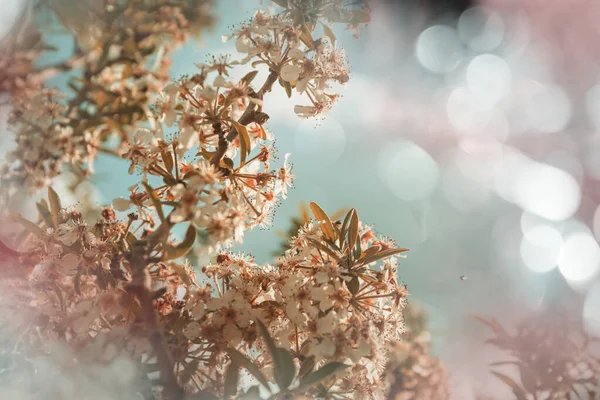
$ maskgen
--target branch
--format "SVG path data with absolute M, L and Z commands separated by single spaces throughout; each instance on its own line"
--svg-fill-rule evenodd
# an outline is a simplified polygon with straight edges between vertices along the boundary
M 127 286 L 127 290 L 138 298 L 142 311 L 141 317 L 145 324 L 148 337 L 152 345 L 154 352 L 157 357 L 160 370 L 160 375 L 164 385 L 165 392 L 170 400 L 182 400 L 184 396 L 184 392 L 179 384 L 175 371 L 175 365 L 162 330 L 159 324 L 154 303 L 154 297 L 151 288 L 151 278 L 147 268 L 149 263 L 148 255 L 151 248 L 149 241 L 144 240 L 140 240 L 133 244 L 131 252 L 127 256 L 132 272 L 132 282 Z
M 277 71 L 271 70 L 271 71 L 265 82 L 259 91 L 256 95 L 256 98 L 262 100 L 265 93 L 270 92 L 273 84 L 277 81 L 278 75 Z M 246 125 L 252 122 L 255 122 L 256 117 L 255 112 L 256 104 L 250 103 L 243 114 L 238 121 L 241 125 Z M 227 140 L 230 142 L 236 138 L 238 134 L 237 130 L 234 127 L 227 136 Z
M 219 127 L 218 132 L 215 128 L 215 132 L 219 135 L 219 141 L 217 150 L 211 159 L 211 163 L 218 166 L 220 161 L 227 150 L 229 144 L 237 137 L 238 133 L 234 126 L 232 127 L 226 137 Z M 256 104 L 251 102 L 246 109 L 238 121 L 241 125 L 246 125 L 253 122 L 259 122 L 259 118 L 263 118 L 260 113 L 256 113 Z M 277 71 L 271 70 L 266 80 L 259 91 L 255 94 L 255 98 L 262 100 L 265 93 L 270 92 L 274 83 L 277 81 L 278 75 Z

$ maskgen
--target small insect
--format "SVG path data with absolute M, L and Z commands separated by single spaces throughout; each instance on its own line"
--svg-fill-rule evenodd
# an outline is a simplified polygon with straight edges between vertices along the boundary
M 464 281 L 468 279 L 469 278 L 465 275 L 461 275 L 460 278 L 463 282 Z

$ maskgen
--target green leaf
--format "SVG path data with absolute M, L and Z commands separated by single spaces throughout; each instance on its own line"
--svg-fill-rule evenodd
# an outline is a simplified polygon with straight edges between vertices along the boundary
M 360 283 L 358 278 L 357 276 L 353 276 L 351 280 L 348 282 L 346 282 L 346 285 L 351 294 L 355 295 L 359 291 L 360 287 Z
M 162 149 L 161 152 L 162 159 L 167 171 L 167 172 L 172 173 L 174 164 L 173 157 L 171 152 L 165 149 Z
M 233 160 L 227 157 L 224 157 L 221 161 L 224 167 L 228 168 L 229 170 L 233 170 L 234 166 Z
M 339 263 L 342 263 L 342 260 L 339 255 L 338 255 L 331 249 L 324 245 L 320 242 L 316 240 L 311 238 L 307 238 L 308 242 L 310 243 L 316 248 L 320 250 L 325 252 L 333 258 Z
M 230 357 L 230 358 L 249 371 L 266 389 L 270 390 L 267 379 L 265 377 L 258 367 L 250 360 L 247 357 L 237 350 L 233 348 L 229 348 L 227 351 Z
M 498 378 L 504 383 L 508 386 L 512 388 L 514 393 L 516 394 L 519 399 L 525 399 L 527 398 L 526 393 L 522 387 L 518 384 L 511 378 L 506 375 L 503 374 L 495 371 L 491 371 L 492 374 Z
M 233 358 L 227 369 L 225 374 L 224 389 L 224 393 L 223 395 L 224 399 L 228 400 L 232 397 L 237 393 L 237 389 L 239 377 L 239 365 Z
M 489 320 L 485 318 L 475 314 L 470 315 L 479 321 L 483 323 L 492 329 L 496 335 L 500 336 L 504 336 L 507 334 L 503 327 L 501 326 L 499 322 L 494 319 Z
M 336 39 L 335 35 L 333 31 L 330 26 L 325 24 L 321 22 L 325 35 L 330 39 L 332 44 L 335 45 Z
M 251 65 L 254 69 L 255 68 L 259 65 L 265 63 L 266 65 L 266 61 L 260 60 L 256 61 L 255 61 L 251 63 Z
M 319 369 L 306 376 L 301 382 L 299 388 L 303 388 L 303 389 L 311 387 L 334 375 L 337 372 L 350 366 L 342 363 L 336 362 L 330 362 Z
M 315 364 L 315 356 L 312 356 L 305 358 L 300 367 L 299 373 L 298 374 L 301 379 L 305 376 L 313 371 Z
M 308 25 L 307 24 L 303 24 L 301 28 L 301 32 L 300 37 L 301 41 L 310 49 L 314 49 L 313 41 L 312 36 L 312 31 Z
M 143 186 L 148 194 L 154 206 L 161 221 L 161 222 L 165 222 L 165 218 L 159 198 L 157 197 L 152 188 L 148 183 L 144 182 L 142 182 Z
M 56 228 L 54 221 L 50 212 L 42 203 L 36 203 L 36 206 L 41 218 L 45 223 L 48 227 Z
M 355 209 L 352 209 L 350 213 L 351 215 L 348 232 L 348 245 L 350 249 L 354 248 L 356 242 L 359 237 L 359 220 L 358 215 Z
M 253 70 L 245 75 L 241 80 L 241 82 L 243 82 L 247 84 L 250 84 L 254 79 L 258 73 L 258 70 Z
M 291 98 L 292 94 L 292 88 L 290 82 L 284 81 L 282 81 L 282 86 L 284 87 L 286 94 L 289 97 L 287 98 Z
M 42 239 L 46 236 L 43 230 L 36 224 L 24 218 L 20 215 L 16 215 L 11 217 L 14 219 L 24 227 L 29 233 L 33 234 L 39 238 Z
M 285 354 L 279 350 L 282 350 L 277 348 L 265 325 L 260 320 L 256 320 L 257 325 L 273 361 L 274 367 L 273 365 L 275 379 L 280 389 L 287 389 L 295 373 L 295 368 L 291 356 L 284 350 Z M 292 374 L 291 380 L 288 382 L 290 371 Z M 291 368 L 289 364 L 291 361 Z
M 196 229 L 191 223 L 187 230 L 184 238 L 182 242 L 175 247 L 169 246 L 166 248 L 165 255 L 165 259 L 168 260 L 175 259 L 186 255 L 193 246 L 195 242 L 196 238 Z
M 192 280 L 185 269 L 181 266 L 180 265 L 175 263 L 171 263 L 170 266 L 179 276 L 186 285 L 190 285 L 192 284 Z
M 277 351 L 279 362 L 278 361 L 279 366 L 274 371 L 276 379 L 278 382 L 280 389 L 286 389 L 290 386 L 293 381 L 296 374 L 296 368 L 292 357 L 290 353 L 286 350 L 282 348 L 277 348 Z
M 263 338 L 272 358 L 275 359 L 276 355 L 276 346 L 274 342 L 269 333 L 267 328 L 262 321 L 256 319 L 256 323 Z
M 331 221 L 325 212 L 318 204 L 314 202 L 310 202 L 309 205 L 317 221 L 321 223 L 321 228 L 326 237 L 327 238 L 333 241 L 336 241 L 335 232 Z
M 246 127 L 238 122 L 232 119 L 232 123 L 240 136 L 240 167 L 244 165 L 246 160 L 246 156 L 250 153 L 251 149 L 251 140 Z
M 374 255 L 368 256 L 363 257 L 365 258 L 358 260 L 363 264 L 369 264 L 376 261 L 393 256 L 393 255 L 408 251 L 410 250 L 407 248 L 398 248 L 396 249 L 392 249 L 382 250 L 378 252 Z
M 351 209 L 346 215 L 342 224 L 340 231 L 340 238 L 339 238 L 342 249 L 345 247 L 345 240 L 349 226 L 351 217 L 352 217 L 354 209 Z

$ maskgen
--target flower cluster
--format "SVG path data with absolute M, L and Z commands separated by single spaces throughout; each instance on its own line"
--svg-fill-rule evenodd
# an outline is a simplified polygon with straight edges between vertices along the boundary
M 17 146 L 3 172 L 3 182 L 31 189 L 47 186 L 67 165 L 85 175 L 93 172 L 92 161 L 99 150 L 125 158 L 141 180 L 109 207 L 102 208 L 95 223 L 75 209 L 64 209 L 56 192 L 49 187 L 47 200 L 38 202 L 39 222 L 13 216 L 25 231 L 0 249 L 8 253 L 15 275 L 2 280 L 4 309 L 19 310 L 19 316 L 10 314 L 2 328 L 22 333 L 10 345 L 16 354 L 53 352 L 51 342 L 70 349 L 80 364 L 111 364 L 126 354 L 140 397 L 179 400 L 192 393 L 200 398 L 231 398 L 236 395 L 293 397 L 384 398 L 389 344 L 403 339 L 407 289 L 397 279 L 397 261 L 407 249 L 396 247 L 391 239 L 379 237 L 350 210 L 342 220 L 334 221 L 315 203 L 309 204 L 315 220 L 306 221 L 290 240 L 288 250 L 271 265 L 257 265 L 251 257 L 227 251 L 249 228 L 269 226 L 278 200 L 285 199 L 295 177 L 286 153 L 282 165 L 274 165 L 273 137 L 264 125 L 270 116 L 263 110 L 263 99 L 277 81 L 290 96 L 292 89 L 306 95 L 312 105 L 295 107 L 300 116 L 318 115 L 331 106 L 337 96 L 330 92 L 332 82 L 345 83 L 350 79 L 343 52 L 336 47 L 332 29 L 325 24 L 322 38 L 312 38 L 318 22 L 366 23 L 364 9 L 347 10 L 342 1 L 286 2 L 280 15 L 256 14 L 251 21 L 233 34 L 238 50 L 247 56 L 239 62 L 221 56 L 198 66 L 198 73 L 168 83 L 168 52 L 192 31 L 191 23 L 205 13 L 188 14 L 204 1 L 138 1 L 106 1 L 98 7 L 99 25 L 65 21 L 77 38 L 74 58 L 54 69 L 81 69 L 83 76 L 70 81 L 75 96 L 63 98 L 57 90 L 46 88 L 22 102 L 14 98 L 10 124 L 16 130 Z M 252 69 L 240 80 L 230 80 L 228 69 L 252 62 Z M 192 266 L 187 255 L 192 249 L 213 261 Z M 252 86 L 261 64 L 268 66 L 268 77 L 260 87 Z M 108 147 L 108 138 L 117 138 L 115 147 Z M 250 373 L 240 380 L 240 368 Z
M 494 337 L 486 342 L 506 351 L 513 359 L 495 363 L 495 365 L 513 366 L 518 372 L 519 379 L 515 380 L 508 374 L 497 371 L 491 372 L 507 385 L 518 399 L 534 399 L 555 400 L 575 397 L 582 398 L 595 398 L 600 391 L 600 383 L 597 376 L 600 371 L 600 358 L 596 346 L 598 339 L 586 333 L 581 323 L 574 318 L 555 315 L 551 312 L 543 311 L 524 320 L 518 325 L 515 334 L 510 334 L 495 320 L 488 320 L 477 317 L 494 331 Z
M 262 13 L 258 13 L 253 19 L 224 40 L 235 38 L 236 49 L 247 56 L 240 62 L 244 64 L 252 61 L 252 65 L 266 64 L 269 69 L 278 73 L 279 81 L 290 97 L 293 89 L 307 97 L 310 101 L 311 105 L 299 105 L 295 107 L 295 112 L 301 117 L 310 117 L 323 113 L 331 107 L 339 95 L 329 92 L 331 82 L 337 82 L 343 84 L 349 80 L 349 74 L 344 51 L 335 47 L 335 38 L 329 29 L 330 33 L 314 41 L 306 25 L 298 26 L 294 22 L 279 16 L 269 16 Z
M 93 172 L 92 165 L 97 151 L 108 138 L 115 136 L 125 139 L 130 128 L 147 120 L 148 106 L 156 92 L 168 82 L 169 53 L 179 44 L 211 22 L 207 0 L 172 1 L 168 0 L 134 0 L 120 1 L 104 0 L 98 3 L 85 3 L 83 15 L 64 19 L 73 14 L 62 2 L 41 2 L 33 7 L 37 12 L 17 30 L 0 53 L 0 91 L 9 95 L 13 108 L 10 127 L 16 137 L 17 147 L 10 155 L 3 174 L 3 187 L 23 187 L 36 189 L 46 186 L 59 174 L 64 165 L 72 165 L 79 173 L 86 175 Z M 47 6 L 50 14 L 55 16 L 72 33 L 76 49 L 71 57 L 55 65 L 36 66 L 36 60 L 51 47 L 44 43 L 38 25 Z M 67 83 L 72 92 L 59 102 L 54 95 L 39 94 L 44 82 L 53 75 L 65 71 L 77 72 Z M 38 124 L 39 119 L 49 119 L 48 123 Z M 64 148 L 66 141 L 71 142 Z
M 450 399 L 449 373 L 440 360 L 432 356 L 429 352 L 431 335 L 426 329 L 426 319 L 423 310 L 413 304 L 409 304 L 404 311 L 407 329 L 402 341 L 395 343 L 390 352 L 389 362 L 386 368 L 386 375 L 389 386 L 388 398 L 396 400 L 405 400 Z
M 111 208 L 103 209 L 101 221 L 89 227 L 78 212 L 61 209 L 59 197 L 50 189 L 48 203 L 39 203 L 42 226 L 20 220 L 31 234 L 19 248 L 18 259 L 27 269 L 26 280 L 7 281 L 3 301 L 11 310 L 18 304 L 22 313 L 31 317 L 27 320 L 12 318 L 36 329 L 26 329 L 20 340 L 21 345 L 45 346 L 46 342 L 38 343 L 39 336 L 60 341 L 76 349 L 101 346 L 93 360 L 116 357 L 119 349 L 133 355 L 141 355 L 139 371 L 158 369 L 153 356 L 158 352 L 140 329 L 145 309 L 143 290 L 151 297 L 150 310 L 157 315 L 157 326 L 164 330 L 166 350 L 173 356 L 175 378 L 191 392 L 206 391 L 219 395 L 223 393 L 228 359 L 235 350 L 283 390 L 316 394 L 311 386 L 302 385 L 302 379 L 332 363 L 351 367 L 335 372 L 341 377 L 324 390 L 345 395 L 360 393 L 359 398 L 384 398 L 384 370 L 388 357 L 388 344 L 403 339 L 404 325 L 402 313 L 406 300 L 406 288 L 397 283 L 397 257 L 408 249 L 396 248 L 390 240 L 377 237 L 369 226 L 361 224 L 355 211 L 351 210 L 343 221 L 332 222 L 316 204 L 310 203 L 318 222 L 308 222 L 289 243 L 291 247 L 275 266 L 259 266 L 248 256 L 222 252 L 196 276 L 189 263 L 169 260 L 185 253 L 179 246 L 157 241 L 154 232 L 145 239 L 136 239 L 131 232 L 137 224 L 145 224 L 132 212 L 126 222 L 118 222 Z M 270 337 L 300 371 L 298 377 L 291 380 L 283 387 L 265 338 L 260 341 L 259 328 L 263 323 Z M 138 250 L 142 241 L 148 241 L 144 271 L 140 276 Z

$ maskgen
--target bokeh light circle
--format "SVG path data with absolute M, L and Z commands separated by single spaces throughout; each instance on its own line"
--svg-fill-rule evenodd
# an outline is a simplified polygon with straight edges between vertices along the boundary
M 556 267 L 560 256 L 563 242 L 562 237 L 559 231 L 551 226 L 543 225 L 539 225 L 528 229 L 526 234 L 524 234 L 521 241 L 520 252 L 523 263 L 532 271 L 538 273 L 544 273 L 550 271 Z
M 590 279 L 597 273 L 600 266 L 600 247 L 593 236 L 587 232 L 576 232 L 566 236 L 558 264 L 561 273 L 567 281 L 580 282 L 584 282 Z
M 472 7 L 462 13 L 458 21 L 457 29 L 460 39 L 473 50 L 478 51 L 489 51 L 494 49 L 502 43 L 505 31 L 505 25 L 499 14 L 481 7 Z
M 462 48 L 455 29 L 449 26 L 441 25 L 435 25 L 423 31 L 417 39 L 415 47 L 415 54 L 420 64 L 425 68 L 436 73 L 444 73 L 452 71 L 458 65 L 462 58 Z
M 411 142 L 405 141 L 399 141 L 384 149 L 380 154 L 379 171 L 381 179 L 398 198 L 408 201 L 425 199 L 432 194 L 436 187 L 439 179 L 439 168 L 436 162 L 427 152 L 417 145 Z
M 517 204 L 527 211 L 552 221 L 560 221 L 571 217 L 578 209 L 581 199 L 580 189 L 576 180 L 569 174 L 564 171 L 546 164 L 531 161 L 531 162 L 521 166 L 515 181 L 515 199 Z

